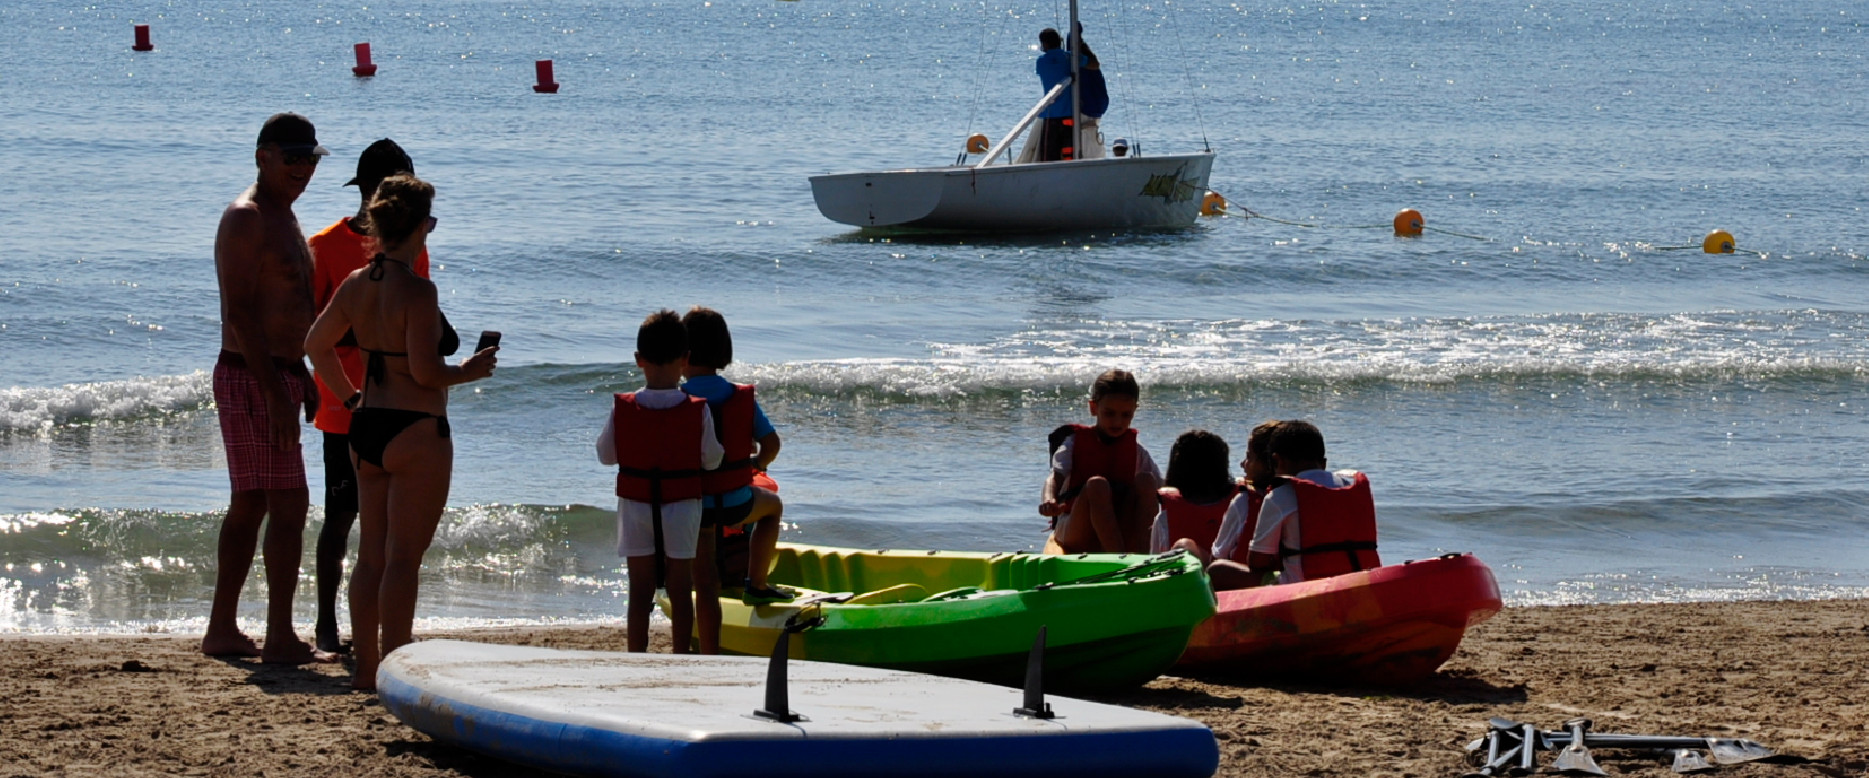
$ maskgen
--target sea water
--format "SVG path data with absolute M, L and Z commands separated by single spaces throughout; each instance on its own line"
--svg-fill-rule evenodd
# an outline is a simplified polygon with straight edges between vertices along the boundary
M 0 14 L 0 631 L 194 631 L 203 625 L 228 485 L 208 379 L 220 332 L 211 250 L 219 210 L 252 179 L 251 142 L 273 111 L 306 113 L 333 152 L 295 208 L 309 234 L 357 208 L 356 191 L 340 187 L 371 140 L 394 137 L 439 190 L 431 249 L 443 307 L 463 332 L 504 331 L 498 374 L 451 394 L 457 462 L 450 506 L 424 570 L 423 625 L 612 621 L 623 609 L 611 474 L 593 452 L 612 394 L 641 384 L 630 359 L 636 325 L 650 310 L 706 304 L 726 313 L 737 342 L 731 379 L 754 382 L 785 443 L 777 464 L 790 541 L 879 548 L 1038 549 L 1046 431 L 1086 417 L 1085 388 L 1102 369 L 1132 369 L 1146 387 L 1136 425 L 1159 462 L 1182 430 L 1214 429 L 1241 455 L 1249 427 L 1268 418 L 1309 418 L 1326 433 L 1331 465 L 1368 472 L 1379 504 L 1385 561 L 1471 550 L 1493 566 L 1512 605 L 1869 595 L 1869 317 L 1864 135 L 1869 98 L 1863 9 L 1849 3 L 1189 2 L 1087 2 L 1083 19 L 1114 96 L 1103 130 L 1151 154 L 1214 149 L 1213 181 L 1235 211 L 1184 230 L 986 237 L 864 234 L 819 216 L 806 178 L 820 173 L 952 163 L 970 132 L 1001 136 L 1040 94 L 1032 63 L 1037 30 L 1066 25 L 1062 3 L 860 0 L 628 2 L 71 3 L 16 0 Z M 1432 231 L 1418 239 L 1395 239 L 1387 224 L 1402 207 L 1420 209 Z M 1714 227 L 1733 232 L 1741 253 L 1708 255 L 1695 248 Z M 352 78 L 351 44 L 372 42 L 379 74 Z M 560 94 L 530 90 L 536 59 L 554 59 Z M 315 505 L 323 483 L 316 432 L 305 428 Z M 151 24 L 156 51 L 130 52 L 132 24 Z M 257 619 L 264 596 L 255 574 L 242 615 Z M 309 558 L 298 608 L 311 615 Z

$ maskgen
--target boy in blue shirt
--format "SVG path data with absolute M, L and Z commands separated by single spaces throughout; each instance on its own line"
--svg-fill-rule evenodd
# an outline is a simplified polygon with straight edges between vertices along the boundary
M 776 492 L 753 485 L 754 473 L 763 473 L 780 452 L 780 437 L 756 401 L 754 386 L 731 383 L 717 373 L 732 362 L 732 337 L 722 314 L 709 308 L 696 306 L 682 318 L 689 338 L 690 354 L 681 389 L 689 395 L 705 399 L 712 413 L 716 433 L 726 453 L 720 467 L 705 476 L 702 528 L 695 569 L 697 636 L 702 654 L 718 653 L 722 614 L 718 598 L 723 574 L 716 560 L 720 528 L 749 527 L 750 531 L 746 584 L 741 601 L 750 605 L 790 601 L 794 595 L 770 585 L 767 578 L 780 532 L 784 504 Z M 726 571 L 730 583 L 735 572 Z

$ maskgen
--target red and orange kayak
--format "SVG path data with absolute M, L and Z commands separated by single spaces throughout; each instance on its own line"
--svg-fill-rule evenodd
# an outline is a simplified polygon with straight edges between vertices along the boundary
M 1322 677 L 1385 684 L 1407 683 L 1431 675 L 1455 652 L 1467 629 L 1492 617 L 1503 607 L 1492 570 L 1474 556 L 1465 554 L 1411 562 L 1314 581 L 1217 593 L 1218 613 L 1197 627 L 1177 667 L 1184 670 L 1264 677 Z

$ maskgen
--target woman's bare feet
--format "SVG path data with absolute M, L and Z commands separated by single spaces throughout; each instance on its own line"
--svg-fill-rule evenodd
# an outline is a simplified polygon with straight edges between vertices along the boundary
M 261 650 L 251 638 L 237 631 L 227 634 L 210 633 L 204 636 L 200 649 L 204 655 L 218 657 L 256 657 L 261 655 Z
M 376 691 L 376 676 L 377 668 L 374 663 L 367 663 L 359 661 L 354 668 L 351 689 L 359 691 Z

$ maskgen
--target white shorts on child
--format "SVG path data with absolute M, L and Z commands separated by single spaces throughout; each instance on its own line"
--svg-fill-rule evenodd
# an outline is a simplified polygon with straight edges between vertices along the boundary
M 682 501 L 662 506 L 664 553 L 669 559 L 693 559 L 696 555 L 703 509 L 699 499 Z M 648 503 L 619 499 L 618 518 L 619 533 L 618 554 L 624 557 L 649 556 L 655 553 L 653 509 Z

